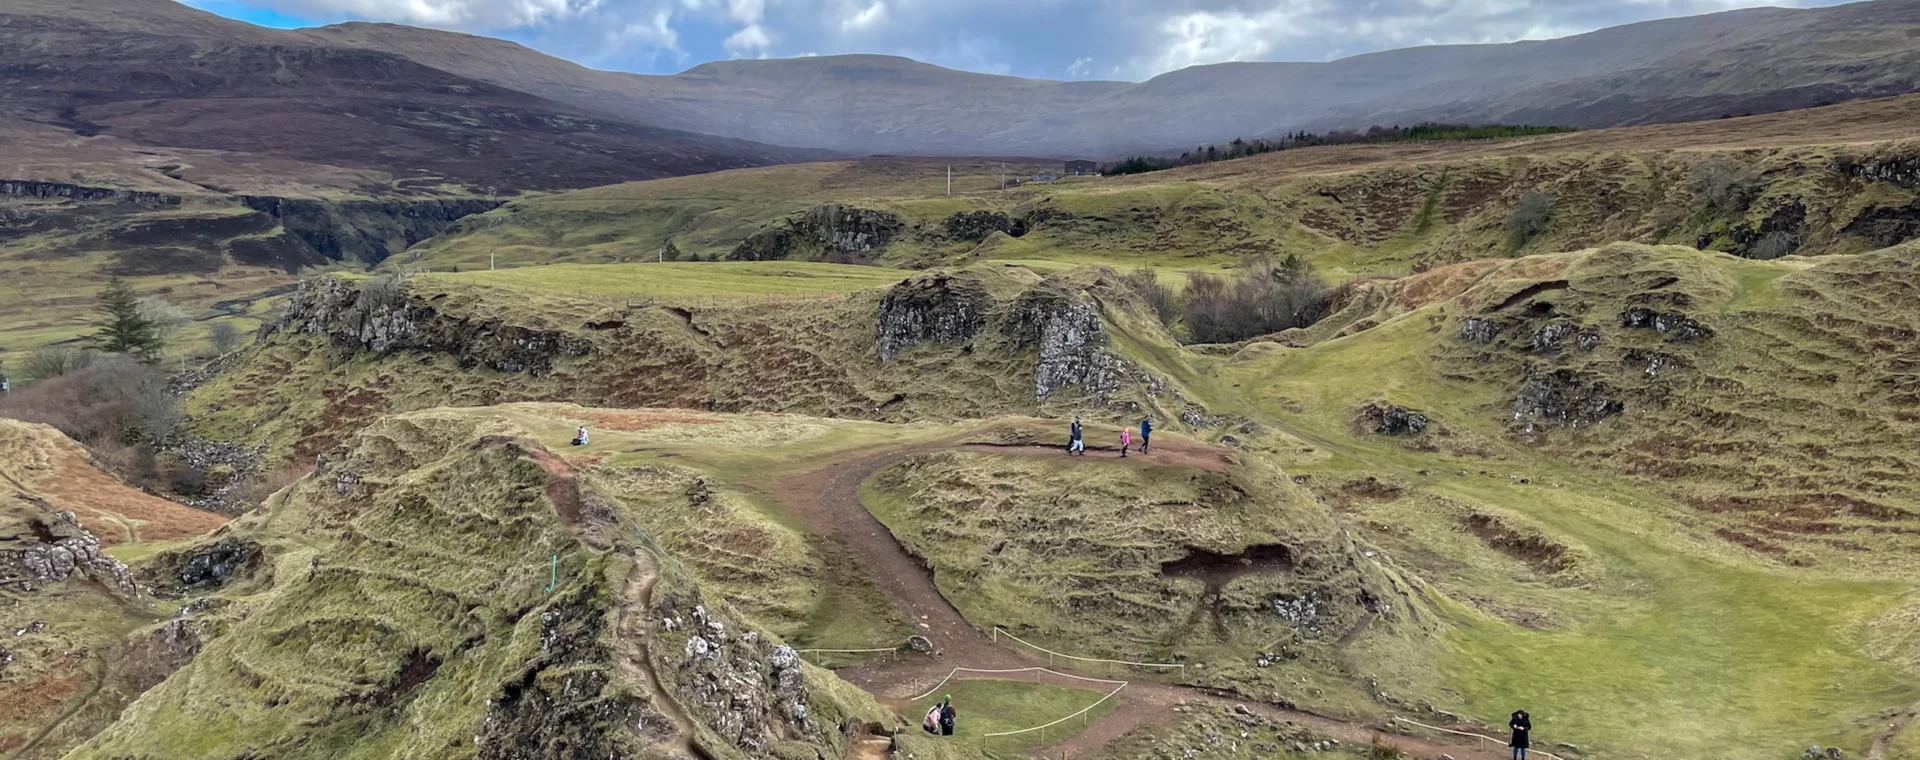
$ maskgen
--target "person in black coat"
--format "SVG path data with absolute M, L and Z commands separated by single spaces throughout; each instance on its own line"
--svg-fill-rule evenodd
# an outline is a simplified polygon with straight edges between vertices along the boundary
M 1512 732 L 1510 743 L 1513 760 L 1526 760 L 1527 754 L 1530 742 L 1529 735 L 1531 728 L 1530 717 L 1526 711 L 1522 710 L 1513 713 L 1509 725 Z
M 1083 432 L 1080 420 L 1077 416 L 1073 419 L 1070 428 L 1070 440 L 1068 450 L 1069 455 L 1077 454 L 1084 457 L 1084 450 Z
M 1144 418 L 1140 424 L 1140 435 L 1141 453 L 1144 454 L 1148 453 L 1150 448 L 1150 437 L 1153 429 L 1150 418 Z

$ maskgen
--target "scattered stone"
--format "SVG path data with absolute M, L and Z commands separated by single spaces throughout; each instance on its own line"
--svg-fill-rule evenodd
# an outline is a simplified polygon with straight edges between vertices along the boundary
M 1553 321 L 1541 327 L 1532 338 L 1531 347 L 1533 352 L 1543 354 L 1557 353 L 1563 349 L 1570 339 L 1580 350 L 1591 351 L 1599 344 L 1599 334 L 1594 330 L 1583 328 L 1569 321 Z
M 1028 230 L 1027 221 L 1012 217 L 1002 212 L 979 210 L 954 214 L 943 223 L 946 239 L 964 241 L 982 241 L 995 232 L 1001 232 L 1016 238 L 1024 236 Z
M 931 642 L 926 636 L 914 635 L 908 638 L 906 645 L 907 649 L 914 652 L 921 653 L 928 653 L 932 652 L 934 648 Z
M 1395 436 L 1418 435 L 1424 432 L 1430 424 L 1430 419 L 1426 414 L 1401 406 L 1389 404 L 1369 404 L 1360 410 L 1360 418 L 1376 434 Z
M 1576 427 L 1594 423 L 1619 414 L 1624 410 L 1624 403 L 1611 397 L 1612 390 L 1603 382 L 1583 380 L 1570 371 L 1562 370 L 1530 377 L 1517 395 L 1513 409 L 1514 421 L 1530 423 L 1543 422 Z

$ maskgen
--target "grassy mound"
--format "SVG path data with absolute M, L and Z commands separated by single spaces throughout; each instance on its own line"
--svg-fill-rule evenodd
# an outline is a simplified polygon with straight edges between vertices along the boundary
M 172 756 L 237 757 L 260 752 L 313 757 L 517 757 L 570 747 L 608 753 L 640 753 L 693 742 L 714 758 L 744 758 L 841 751 L 838 720 L 876 717 L 876 707 L 829 683 L 809 691 L 807 684 L 832 677 L 809 669 L 701 590 L 699 581 L 601 495 L 597 485 L 500 418 L 447 414 L 395 419 L 373 426 L 325 457 L 316 473 L 274 497 L 266 509 L 236 522 L 230 535 L 259 545 L 264 562 L 234 577 L 200 608 L 221 626 L 192 664 L 139 699 L 114 726 L 77 751 L 80 758 L 158 752 Z M 713 700 L 710 684 L 720 684 L 733 701 Z

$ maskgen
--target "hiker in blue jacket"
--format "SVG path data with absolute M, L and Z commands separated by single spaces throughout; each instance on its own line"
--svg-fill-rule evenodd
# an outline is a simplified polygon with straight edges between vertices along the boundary
M 1150 436 L 1153 428 L 1151 422 L 1150 417 L 1143 419 L 1140 425 L 1140 452 L 1144 454 L 1148 453 L 1150 446 Z

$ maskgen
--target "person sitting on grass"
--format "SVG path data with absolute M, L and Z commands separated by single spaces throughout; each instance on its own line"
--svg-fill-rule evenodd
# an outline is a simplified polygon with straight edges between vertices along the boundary
M 944 714 L 944 706 L 940 704 L 936 704 L 929 709 L 923 720 L 923 730 L 930 734 L 939 735 L 941 725 L 941 721 Z
M 1530 717 L 1526 711 L 1520 710 L 1513 713 L 1509 723 L 1512 733 L 1510 744 L 1513 760 L 1526 760 L 1530 743 L 1529 736 L 1531 728 Z
M 588 445 L 589 439 L 589 434 L 586 426 L 582 425 L 577 428 L 576 435 L 570 443 L 574 446 L 584 446 Z

